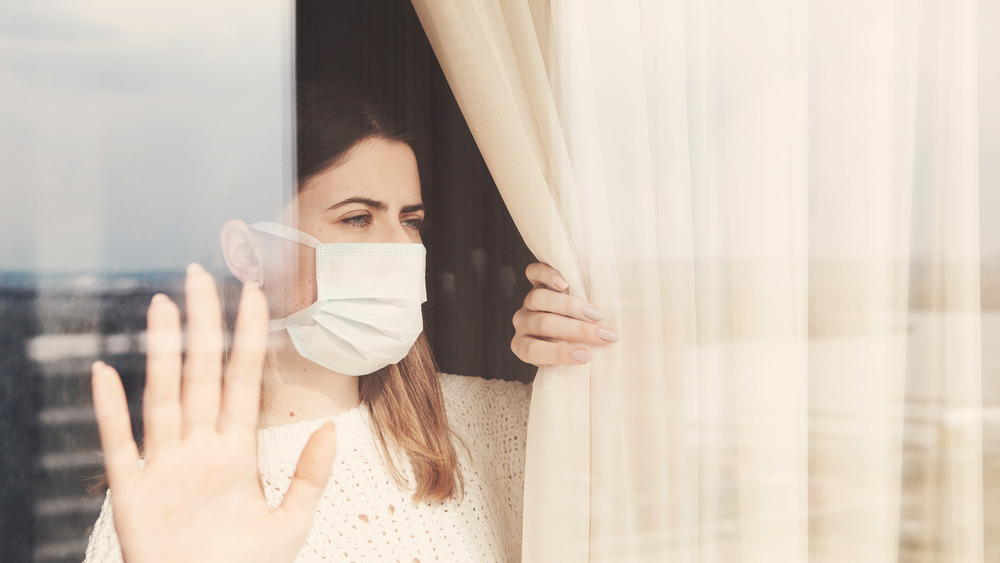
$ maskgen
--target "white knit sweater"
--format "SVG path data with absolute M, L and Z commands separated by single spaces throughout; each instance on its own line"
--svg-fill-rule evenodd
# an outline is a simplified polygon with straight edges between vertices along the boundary
M 309 534 L 295 561 L 392 561 L 428 563 L 434 561 L 520 561 L 524 453 L 530 386 L 519 383 L 442 374 L 440 378 L 449 425 L 462 440 L 468 451 L 456 442 L 465 485 L 465 496 L 459 501 L 412 503 L 412 491 L 399 488 L 390 476 L 374 440 L 368 415 L 358 407 L 331 419 L 309 421 L 261 430 L 258 436 L 259 465 L 267 501 L 272 508 L 280 503 L 293 475 L 297 460 L 309 436 L 326 420 L 335 420 L 337 433 L 337 453 L 329 481 L 315 513 Z M 106 498 L 87 550 L 87 562 L 122 561 L 120 549 L 114 527 L 109 498 Z

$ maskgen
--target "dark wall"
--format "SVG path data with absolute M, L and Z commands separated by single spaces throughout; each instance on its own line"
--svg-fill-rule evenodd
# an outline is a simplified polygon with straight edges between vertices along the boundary
M 429 211 L 424 241 L 429 251 L 427 331 L 442 371 L 495 378 L 529 380 L 536 369 L 520 362 L 508 349 L 513 330 L 510 319 L 530 287 L 522 272 L 533 259 L 512 223 L 410 3 L 402 0 L 299 0 L 297 7 L 296 65 L 298 81 L 332 85 L 379 103 L 404 128 L 427 142 L 421 163 L 424 201 Z

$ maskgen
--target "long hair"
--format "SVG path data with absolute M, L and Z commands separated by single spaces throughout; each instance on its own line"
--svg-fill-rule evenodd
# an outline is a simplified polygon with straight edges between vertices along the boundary
M 398 363 L 360 377 L 359 388 L 362 405 L 370 415 L 377 444 L 391 475 L 402 486 L 409 485 L 400 464 L 408 459 L 414 481 L 414 501 L 433 500 L 443 501 L 462 494 L 463 481 L 445 412 L 435 361 L 425 335 L 421 334 L 405 358 Z M 362 141 L 376 139 L 406 143 L 419 156 L 412 137 L 402 133 L 372 104 L 348 97 L 336 91 L 313 86 L 300 86 L 297 95 L 297 164 L 299 192 L 318 174 L 340 164 L 352 148 Z

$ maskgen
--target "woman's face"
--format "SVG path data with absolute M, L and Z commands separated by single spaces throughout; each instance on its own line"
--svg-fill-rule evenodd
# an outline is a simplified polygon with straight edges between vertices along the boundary
M 339 165 L 321 172 L 311 179 L 287 208 L 283 222 L 317 238 L 324 243 L 421 243 L 420 228 L 425 214 L 421 196 L 417 163 L 412 150 L 404 143 L 374 138 L 364 140 L 353 147 Z M 274 246 L 284 258 L 281 270 L 291 275 L 265 276 L 264 290 L 268 296 L 273 318 L 280 318 L 307 307 L 317 300 L 314 249 L 297 243 L 275 239 Z M 265 267 L 265 271 L 274 272 L 274 268 Z

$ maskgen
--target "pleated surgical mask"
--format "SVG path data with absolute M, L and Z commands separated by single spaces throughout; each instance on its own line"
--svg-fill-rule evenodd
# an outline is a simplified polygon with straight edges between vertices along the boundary
M 282 224 L 267 222 L 257 222 L 249 225 L 252 229 L 314 248 L 317 284 L 317 302 L 284 318 L 270 321 L 270 331 L 286 330 L 300 355 L 335 372 L 355 376 L 364 375 L 398 362 L 405 357 L 423 329 L 421 304 L 426 301 L 425 273 L 426 249 L 422 244 L 406 243 L 323 243 L 312 236 Z

